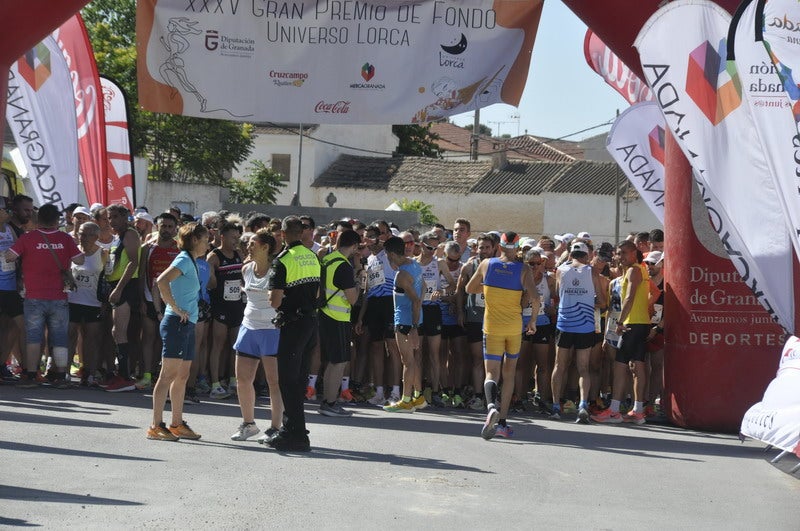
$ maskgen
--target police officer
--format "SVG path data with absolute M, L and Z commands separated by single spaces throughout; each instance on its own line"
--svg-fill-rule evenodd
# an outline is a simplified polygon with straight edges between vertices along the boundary
M 282 221 L 281 234 L 287 245 L 284 251 L 278 255 L 273 265 L 269 284 L 271 305 L 278 310 L 278 323 L 281 329 L 277 355 L 278 363 L 279 384 L 285 407 L 284 422 L 277 435 L 266 441 L 269 446 L 281 451 L 310 451 L 310 444 L 306 429 L 304 411 L 304 395 L 308 373 L 309 357 L 316 340 L 317 319 L 315 307 L 320 283 L 320 264 L 315 254 L 302 243 L 303 223 L 298 216 L 288 216 Z

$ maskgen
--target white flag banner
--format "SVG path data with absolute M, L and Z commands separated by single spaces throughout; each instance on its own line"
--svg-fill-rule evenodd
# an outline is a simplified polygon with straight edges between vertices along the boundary
M 756 31 L 763 30 L 763 42 L 768 52 L 787 93 L 793 104 L 793 110 L 796 121 L 800 122 L 800 51 L 798 47 L 800 43 L 800 3 L 796 0 L 770 0 L 766 2 L 758 2 L 756 20 L 762 24 L 761 28 L 756 27 Z
M 617 118 L 608 135 L 606 148 L 653 213 L 663 225 L 664 222 L 664 168 L 665 146 L 665 120 L 660 108 L 655 102 L 647 101 L 632 105 Z
M 76 119 L 73 89 L 67 65 L 55 40 L 49 36 L 11 65 L 8 75 L 6 118 L 25 164 L 39 204 L 54 203 L 61 209 L 79 200 L 79 180 Z
M 734 16 L 730 33 L 733 37 L 733 44 L 729 43 L 729 53 L 732 49 L 736 68 L 741 77 L 744 99 L 749 109 L 762 150 L 765 155 L 775 187 L 778 191 L 779 204 L 783 212 L 785 223 L 791 228 L 790 235 L 796 255 L 800 257 L 800 189 L 797 183 L 797 177 L 800 173 L 800 161 L 796 157 L 798 146 L 798 129 L 791 110 L 792 104 L 781 84 L 766 48 L 757 38 L 761 32 L 757 30 L 757 2 L 753 0 L 748 4 L 744 2 Z
M 133 170 L 128 127 L 128 115 L 124 92 L 114 82 L 101 76 L 100 80 L 103 96 L 107 158 L 108 164 L 107 176 L 108 204 L 122 204 L 132 211 L 134 207 L 133 186 Z
M 762 400 L 748 409 L 743 418 L 740 430 L 741 435 L 753 438 L 785 451 L 793 452 L 800 457 L 800 339 L 792 335 L 787 341 L 782 352 L 777 374 L 766 390 Z
M 634 44 L 639 51 L 644 74 L 682 151 L 691 164 L 712 224 L 740 276 L 769 314 L 788 331 L 794 331 L 794 308 L 792 263 L 793 253 L 778 195 L 773 182 L 747 106 L 742 104 L 741 84 L 733 62 L 727 62 L 727 37 L 731 16 L 718 5 L 706 0 L 679 0 L 663 6 L 645 23 Z
M 433 121 L 500 102 L 517 106 L 523 91 L 542 8 L 542 0 L 385 0 L 341 1 L 337 0 L 233 1 L 139 0 L 137 9 L 138 75 L 140 104 L 147 110 L 200 117 L 256 121 L 319 123 L 403 124 Z

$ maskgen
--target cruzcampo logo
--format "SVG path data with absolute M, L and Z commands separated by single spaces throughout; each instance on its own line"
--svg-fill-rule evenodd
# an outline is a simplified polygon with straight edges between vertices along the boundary
M 21 77 L 32 87 L 34 91 L 38 91 L 51 75 L 51 60 L 50 51 L 44 43 L 39 43 L 35 47 L 24 54 L 18 61 L 18 69 Z
M 653 158 L 660 162 L 663 167 L 665 160 L 665 129 L 658 125 L 649 133 L 648 137 L 650 152 Z
M 686 92 L 698 107 L 713 125 L 717 125 L 729 114 L 741 104 L 741 85 L 738 74 L 733 64 L 729 65 L 722 58 L 727 46 L 726 39 L 721 39 L 719 46 L 719 51 L 712 46 L 710 42 L 706 41 L 690 53 L 688 64 L 686 87 Z
M 361 69 L 361 75 L 364 80 L 368 82 L 374 77 L 375 73 L 375 66 L 368 63 L 365 63 Z

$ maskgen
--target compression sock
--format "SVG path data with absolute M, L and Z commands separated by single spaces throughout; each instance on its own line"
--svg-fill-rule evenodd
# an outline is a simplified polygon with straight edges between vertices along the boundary
M 342 378 L 341 385 L 341 390 L 342 392 L 349 389 L 350 377 L 346 376 Z
M 635 401 L 633 411 L 636 413 L 643 413 L 644 409 L 644 407 L 643 402 L 639 401 Z
M 492 380 L 486 380 L 484 383 L 484 392 L 488 402 L 490 406 L 496 404 L 498 395 L 498 387 L 496 382 Z
M 316 388 L 317 376 L 318 375 L 309 375 L 308 378 L 308 382 L 307 386 L 309 387 Z

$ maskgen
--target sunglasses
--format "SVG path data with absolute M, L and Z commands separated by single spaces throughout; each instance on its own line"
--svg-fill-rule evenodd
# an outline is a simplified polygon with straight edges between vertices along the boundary
M 426 243 L 422 242 L 422 244 L 427 250 L 432 251 L 436 249 L 436 246 L 432 246 Z

